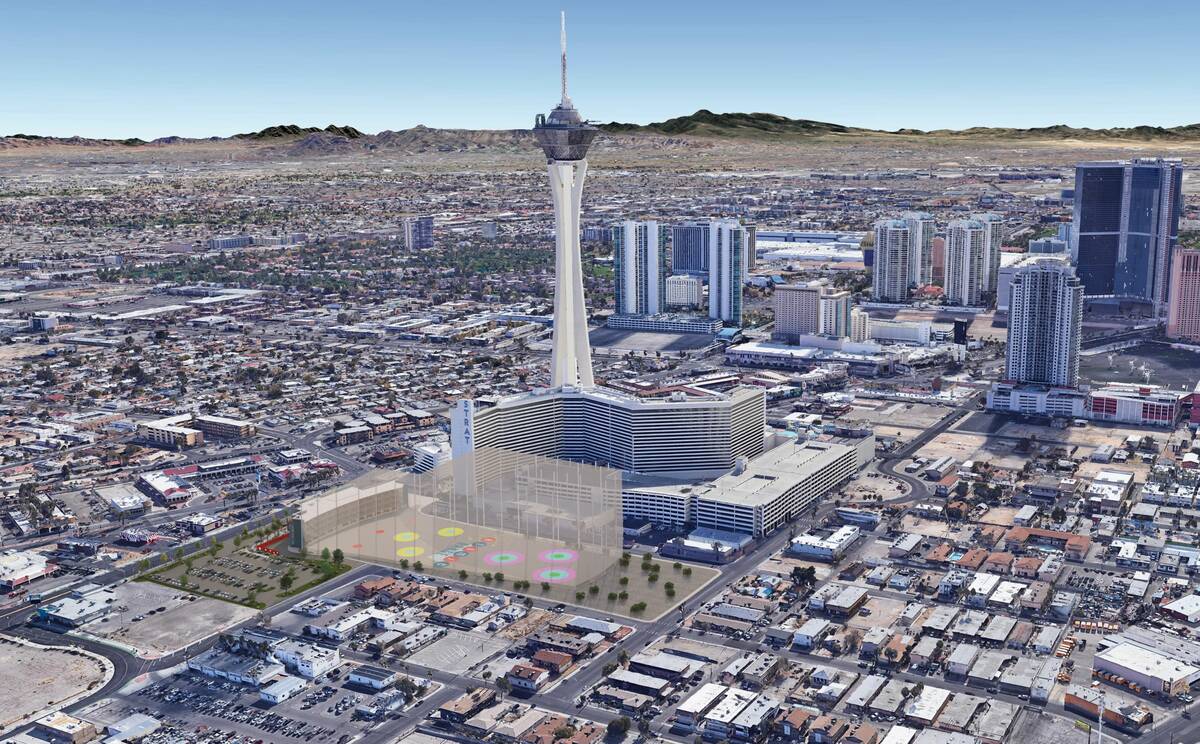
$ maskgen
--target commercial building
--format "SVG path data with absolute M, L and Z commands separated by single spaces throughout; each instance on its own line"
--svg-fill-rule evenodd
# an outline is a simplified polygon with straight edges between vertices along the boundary
M 1109 297 L 1133 299 L 1151 303 L 1160 311 L 1167 306 L 1170 262 L 1178 240 L 1178 229 L 1183 200 L 1182 191 L 1183 162 L 1177 160 L 1135 159 L 1130 161 L 1085 162 L 1076 166 L 1072 256 L 1085 292 L 1089 297 Z
M 283 675 L 259 690 L 260 700 L 271 705 L 276 705 L 294 697 L 307 689 L 308 682 L 301 678 L 289 675 Z
M 667 227 L 654 221 L 641 222 L 627 221 L 612 228 L 612 240 L 615 278 L 614 285 L 617 313 L 629 315 L 653 315 L 662 313 L 665 308 L 666 282 L 666 255 Z
M 823 535 L 811 533 L 800 535 L 792 539 L 788 548 L 788 552 L 797 557 L 828 562 L 834 562 L 840 559 L 859 537 L 860 531 L 858 527 L 850 525 L 845 525 L 828 535 Z
M 665 303 L 667 308 L 682 309 L 697 309 L 703 304 L 703 282 L 699 277 L 687 275 L 669 276 L 665 281 L 666 298 Z
M 946 265 L 944 283 L 946 301 L 952 304 L 975 307 L 981 305 L 986 289 L 985 262 L 990 260 L 988 255 L 989 247 L 987 243 L 991 231 L 980 219 L 953 220 L 948 226 L 946 240 Z
M 0 590 L 7 592 L 54 572 L 58 567 L 49 562 L 45 554 L 32 551 L 21 551 L 9 550 L 0 555 Z
M 128 518 L 142 516 L 148 512 L 152 503 L 148 497 L 130 484 L 116 484 L 95 489 L 96 496 L 107 504 L 110 512 L 115 516 Z
M 761 388 L 739 387 L 725 393 L 675 390 L 654 398 L 635 397 L 608 388 L 557 388 L 494 400 L 460 401 L 452 420 L 452 441 L 455 458 L 483 447 L 604 465 L 629 472 L 654 473 L 683 472 L 710 473 L 731 469 L 738 458 L 758 456 L 764 449 L 765 393 Z
M 1176 248 L 1172 258 L 1166 334 L 1169 338 L 1194 342 L 1200 342 L 1200 249 L 1192 248 Z
M 1005 377 L 1009 381 L 1075 388 L 1079 378 L 1079 358 L 1082 330 L 1083 286 L 1069 265 L 1061 259 L 1045 258 L 1018 270 L 1012 279 Z
M 215 438 L 242 438 L 255 436 L 257 430 L 255 425 L 251 422 L 222 417 L 187 413 L 147 422 L 140 423 L 137 430 L 138 436 L 144 441 L 180 448 L 194 447 L 204 443 L 206 435 Z
M 760 537 L 770 533 L 809 508 L 820 498 L 853 476 L 873 455 L 874 437 L 867 437 L 851 445 L 832 442 L 810 441 L 780 445 L 709 483 L 665 486 L 626 487 L 624 499 L 628 504 L 630 492 L 636 493 L 645 514 L 653 511 L 648 505 L 657 500 L 676 513 L 683 511 L 686 521 L 703 528 L 735 532 Z

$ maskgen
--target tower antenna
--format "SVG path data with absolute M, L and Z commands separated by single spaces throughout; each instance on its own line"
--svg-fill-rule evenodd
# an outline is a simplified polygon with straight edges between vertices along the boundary
M 567 40 L 565 26 L 565 11 L 561 11 L 560 20 L 560 36 L 561 58 L 561 99 L 564 106 L 568 105 L 569 99 L 567 91 Z

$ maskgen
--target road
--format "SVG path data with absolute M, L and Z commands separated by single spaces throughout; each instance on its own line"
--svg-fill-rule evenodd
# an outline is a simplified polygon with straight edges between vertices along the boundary
M 931 441 L 951 428 L 977 409 L 978 400 L 985 394 L 981 390 L 963 400 L 946 415 L 931 427 L 923 431 L 903 446 L 885 456 L 878 466 L 879 471 L 896 478 L 909 486 L 910 492 L 905 499 L 895 500 L 889 503 L 919 501 L 929 498 L 931 493 L 927 482 L 897 469 L 898 465 L 910 459 Z

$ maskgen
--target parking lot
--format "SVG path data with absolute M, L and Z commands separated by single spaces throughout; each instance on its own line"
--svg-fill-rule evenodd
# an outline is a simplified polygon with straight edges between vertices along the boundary
M 354 706 L 362 700 L 362 694 L 330 686 L 311 687 L 309 693 L 271 707 L 260 701 L 256 690 L 232 682 L 210 679 L 186 673 L 144 688 L 126 701 L 137 710 L 161 715 L 184 730 L 194 730 L 201 726 L 219 729 L 235 734 L 268 741 L 336 742 L 346 735 L 360 734 L 374 727 L 374 722 L 354 719 Z

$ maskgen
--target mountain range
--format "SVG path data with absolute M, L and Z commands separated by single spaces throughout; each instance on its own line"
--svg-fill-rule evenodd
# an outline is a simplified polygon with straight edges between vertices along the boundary
M 1200 124 L 1171 127 L 1145 126 L 1099 129 L 1080 128 L 1064 125 L 1030 128 L 975 127 L 961 130 L 876 130 L 764 113 L 716 113 L 703 109 L 691 114 L 645 125 L 615 122 L 597 125 L 608 137 L 629 145 L 641 138 L 684 144 L 693 139 L 750 140 L 784 143 L 815 138 L 856 138 L 922 140 L 955 139 L 1110 142 L 1200 142 Z M 527 147 L 533 143 L 530 130 L 500 130 L 437 129 L 420 126 L 398 131 L 385 130 L 371 136 L 350 125 L 329 125 L 323 128 L 284 124 L 228 137 L 190 138 L 170 136 L 148 141 L 137 139 L 99 139 L 79 137 L 49 137 L 25 134 L 0 136 L 0 150 L 63 146 L 100 148 L 119 147 L 165 147 L 184 144 L 229 143 L 268 147 L 289 155 L 331 154 L 382 149 L 416 153 L 423 152 Z

